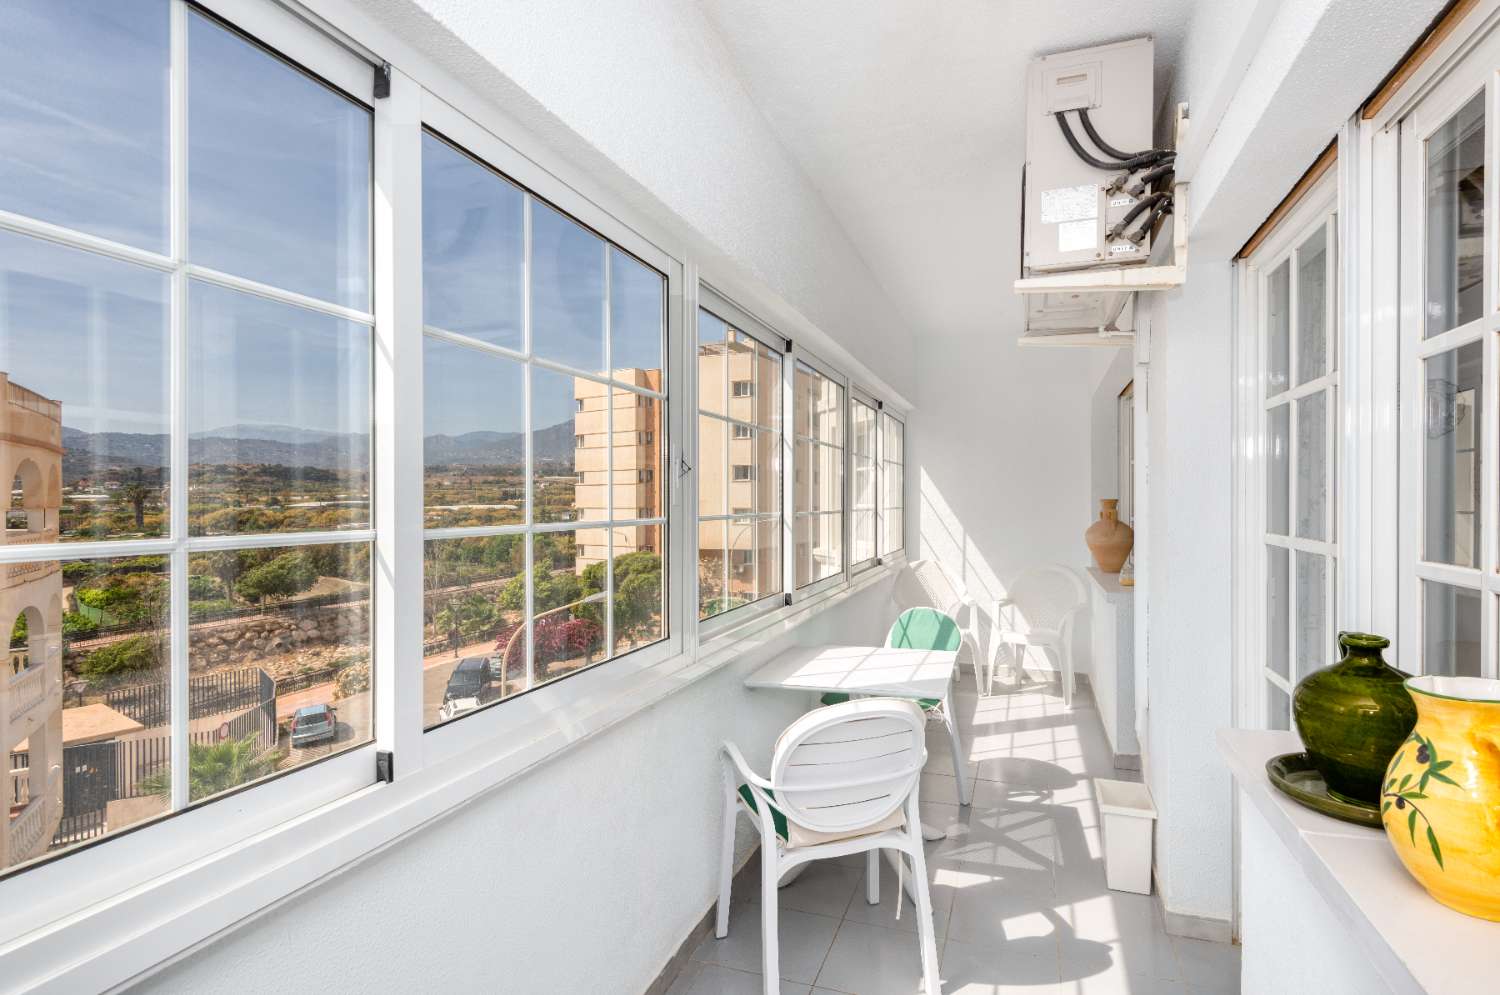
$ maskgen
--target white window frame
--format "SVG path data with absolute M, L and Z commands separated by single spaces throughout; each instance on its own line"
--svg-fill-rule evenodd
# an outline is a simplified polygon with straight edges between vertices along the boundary
M 696 569 L 693 573 L 693 616 L 697 621 L 698 636 L 701 642 L 735 630 L 757 618 L 786 607 L 793 602 L 787 597 L 793 577 L 788 525 L 791 518 L 787 503 L 792 453 L 790 446 L 792 423 L 791 371 L 794 366 L 787 339 L 747 309 L 706 283 L 700 283 L 693 313 L 693 330 L 690 347 L 693 359 L 689 364 L 693 380 L 690 407 L 692 413 L 693 451 L 696 462 L 699 401 L 699 385 L 697 381 L 697 312 L 700 308 L 748 335 L 780 356 L 781 390 L 780 462 L 782 507 L 779 515 L 760 517 L 777 519 L 781 542 L 780 557 L 781 591 L 704 619 L 698 618 Z M 692 563 L 695 568 L 698 561 L 698 522 L 720 520 L 727 524 L 746 515 L 734 515 L 728 508 L 723 514 L 703 516 L 699 507 L 697 489 L 702 477 L 701 471 L 693 474 L 693 493 L 687 507 L 693 510 Z M 725 421 L 736 428 L 742 424 L 726 417 Z M 726 577 L 729 559 L 726 554 Z
M 369 102 L 374 109 L 373 310 L 375 333 L 372 503 L 374 542 L 372 656 L 374 743 L 168 818 L 141 825 L 0 880 L 0 959 L 15 990 L 107 990 L 147 975 L 185 951 L 475 798 L 739 658 L 765 632 L 787 630 L 885 577 L 885 568 L 849 581 L 845 513 L 845 572 L 809 590 L 787 584 L 788 600 L 720 633 L 699 632 L 692 570 L 693 476 L 682 457 L 694 436 L 682 426 L 693 386 L 691 375 L 700 279 L 712 280 L 677 233 L 639 215 L 629 203 L 376 19 L 338 3 L 285 4 L 264 0 L 201 0 L 200 6 L 351 94 L 370 95 L 375 67 L 389 61 L 390 96 Z M 424 734 L 421 660 L 423 530 L 422 432 L 419 418 L 401 417 L 422 410 L 421 136 L 424 123 L 668 275 L 668 381 L 678 404 L 667 404 L 670 448 L 664 460 L 670 645 L 624 656 Z M 783 473 L 783 569 L 792 567 L 790 474 Z M 144 541 L 91 547 L 95 556 L 157 552 Z M 395 756 L 392 782 L 374 782 L 374 756 L 384 750 Z M 84 553 L 69 544 L 59 548 L 27 547 L 27 556 L 78 558 Z M 78 236 L 88 247 L 136 259 L 137 250 Z M 788 319 L 797 336 L 823 342 L 823 333 L 796 316 Z M 764 301 L 769 313 L 792 313 L 765 290 L 753 290 L 745 298 Z M 813 359 L 800 349 L 782 357 L 788 379 L 798 358 Z M 184 123 L 181 98 L 173 100 L 174 132 Z M 0 226 L 30 228 L 0 211 Z M 174 20 L 186 18 L 185 0 L 174 0 Z M 783 381 L 788 426 L 792 384 Z M 724 282 L 738 286 L 744 277 L 731 269 Z
M 882 463 L 882 424 L 883 405 L 872 392 L 859 385 L 851 384 L 848 393 L 845 424 L 846 434 L 845 472 L 847 484 L 846 493 L 849 503 L 844 512 L 849 521 L 848 532 L 850 544 L 845 557 L 851 561 L 848 567 L 851 577 L 880 564 L 882 495 L 880 491 Z M 874 489 L 870 511 L 874 531 L 870 556 L 857 562 L 852 561 L 856 509 L 851 505 L 855 492 L 853 479 L 855 460 L 853 445 L 853 417 L 856 404 L 861 404 L 873 411 L 874 415 L 871 459 L 873 464 L 871 485 Z
M 907 538 L 907 496 L 906 461 L 907 444 L 906 419 L 887 408 L 882 403 L 878 414 L 877 537 L 876 542 L 877 562 L 882 565 L 897 560 L 904 560 Z M 901 545 L 889 550 L 884 549 L 886 519 L 892 511 L 885 505 L 885 475 L 891 465 L 900 465 L 902 473 L 902 504 L 895 510 L 901 524 Z M 887 456 L 885 425 L 886 418 L 898 424 L 901 437 L 901 460 L 892 460 Z
M 670 287 L 670 261 L 667 255 L 625 228 L 626 242 L 599 231 L 594 222 L 608 223 L 607 215 L 585 219 L 572 214 L 548 196 L 526 184 L 463 141 L 429 122 L 429 126 L 456 155 L 467 155 L 500 172 L 495 182 L 510 182 L 523 194 L 524 268 L 529 277 L 533 204 L 542 200 L 604 240 L 604 295 L 603 322 L 605 375 L 574 368 L 538 355 L 533 340 L 529 288 L 525 299 L 522 349 L 516 350 L 426 324 L 423 337 L 510 362 L 523 373 L 523 437 L 525 441 L 524 478 L 528 486 L 522 523 L 509 525 L 424 528 L 424 542 L 506 535 L 526 536 L 526 607 L 523 611 L 526 640 L 526 688 L 517 694 L 531 694 L 552 682 L 536 684 L 534 666 L 533 539 L 542 534 L 604 529 L 608 537 L 604 594 L 608 605 L 614 599 L 614 528 L 655 524 L 668 540 L 670 521 L 664 493 L 660 516 L 637 519 L 615 519 L 614 511 L 615 489 L 612 464 L 606 467 L 606 512 L 604 520 L 535 521 L 532 497 L 534 482 L 532 379 L 534 370 L 588 381 L 605 387 L 606 414 L 605 437 L 613 446 L 616 391 L 625 391 L 639 398 L 653 398 L 661 404 L 664 425 L 669 417 L 667 398 L 674 384 L 668 360 L 674 349 L 670 338 L 663 342 L 664 382 L 661 392 L 614 379 L 610 294 L 612 248 L 634 255 L 664 274 Z M 611 665 L 628 655 L 643 654 L 650 664 L 681 652 L 682 638 L 671 610 L 664 611 L 665 639 L 616 655 L 613 610 L 605 611 L 604 656 L 597 663 L 553 680 L 570 680 L 595 667 Z M 434 97 L 424 102 L 424 113 L 488 146 L 489 152 L 502 152 L 509 148 Z M 442 724 L 475 718 L 487 710 L 503 706 L 516 696 L 511 694 Z M 665 558 L 673 550 L 669 541 L 663 551 L 664 584 L 670 586 L 672 570 Z M 636 444 L 651 444 L 652 430 L 637 430 Z M 575 433 L 575 446 L 585 438 Z M 671 604 L 664 590 L 665 609 Z M 434 733 L 441 725 L 425 730 Z
M 1407 472 L 1401 474 L 1398 520 L 1400 634 L 1396 652 L 1404 671 L 1426 673 L 1423 581 L 1433 581 L 1480 594 L 1480 673 L 1488 678 L 1500 674 L 1496 656 L 1497 601 L 1500 597 L 1500 575 L 1497 571 L 1497 453 L 1497 385 L 1495 372 L 1500 321 L 1495 282 L 1497 223 L 1497 128 L 1500 124 L 1496 67 L 1500 62 L 1500 33 L 1491 29 L 1460 59 L 1443 69 L 1396 120 L 1400 176 L 1399 215 L 1401 224 L 1399 337 L 1400 459 Z M 1484 280 L 1481 317 L 1428 338 L 1425 334 L 1426 266 L 1425 161 L 1423 151 L 1425 140 L 1477 94 L 1484 98 L 1485 153 L 1483 260 Z M 1425 360 L 1475 342 L 1481 343 L 1484 380 L 1481 397 L 1479 531 L 1475 568 L 1424 560 L 1424 449 L 1426 394 Z
M 1249 257 L 1236 264 L 1235 382 L 1236 386 L 1235 531 L 1236 723 L 1242 727 L 1266 728 L 1268 684 L 1289 697 L 1298 679 L 1296 556 L 1299 552 L 1325 556 L 1328 566 L 1324 601 L 1325 663 L 1334 658 L 1342 601 L 1338 594 L 1344 573 L 1341 557 L 1341 470 L 1337 442 L 1344 401 L 1340 385 L 1343 374 L 1338 237 L 1336 176 L 1330 173 L 1319 180 Z M 1288 342 L 1287 388 L 1267 398 L 1266 357 L 1266 280 L 1284 263 L 1292 264 L 1297 250 L 1322 227 L 1325 237 L 1327 287 L 1324 320 L 1326 373 L 1298 385 L 1296 336 L 1291 333 Z M 1296 462 L 1298 401 L 1328 390 L 1323 460 L 1328 483 L 1325 504 L 1324 541 L 1296 536 L 1298 491 Z M 1288 675 L 1278 675 L 1267 665 L 1267 548 L 1285 548 L 1288 558 Z M 1288 408 L 1288 535 L 1272 535 L 1268 526 L 1269 411 L 1281 407 Z M 1296 279 L 1288 301 L 1290 328 L 1296 328 Z
M 852 518 L 849 507 L 851 495 L 849 429 L 851 406 L 851 384 L 848 376 L 797 343 L 790 357 L 788 381 L 794 390 L 796 364 L 803 363 L 842 388 L 842 407 L 841 416 L 843 435 L 841 450 L 842 479 L 840 516 L 842 541 L 841 571 L 798 588 L 796 584 L 795 541 L 797 513 L 794 492 L 795 472 L 784 474 L 788 484 L 786 496 L 786 516 L 791 527 L 791 582 L 792 604 L 834 588 L 848 585 L 853 575 L 850 560 L 852 529 Z M 787 409 L 793 414 L 787 438 L 794 458 L 798 436 L 795 420 L 795 396 Z M 809 517 L 826 513 L 804 513 L 802 517 Z M 795 462 L 786 465 L 795 467 Z
M 683 382 L 681 356 L 684 325 L 682 311 L 683 264 L 586 197 L 566 185 L 487 128 L 426 89 L 421 94 L 421 122 L 555 208 L 666 275 L 668 334 L 664 382 L 668 387 L 666 394 L 635 390 L 663 398 L 668 439 L 682 438 L 682 405 L 669 402 Z M 451 722 L 428 730 L 423 737 L 424 763 L 437 763 L 513 734 L 519 726 L 533 719 L 532 711 L 550 714 L 576 708 L 578 699 L 590 699 L 629 674 L 640 673 L 681 654 L 686 646 L 682 608 L 683 570 L 674 568 L 685 552 L 681 490 L 672 474 L 663 483 L 667 631 L 666 639 L 570 675 L 566 680 L 538 686 L 525 693 L 524 698 L 542 698 L 528 709 L 519 709 L 521 697 L 513 696 Z M 424 530 L 424 538 L 446 538 L 528 529 L 524 526 Z M 563 522 L 529 525 L 533 532 L 577 530 L 578 522 Z M 578 372 L 533 355 L 530 364 L 578 377 Z M 530 404 L 527 400 L 528 480 L 530 476 Z M 493 345 L 487 349 L 516 358 L 522 355 Z M 414 198 L 420 215 L 420 182 Z M 609 586 L 612 597 L 612 571 L 607 571 Z M 610 378 L 588 377 L 603 383 Z

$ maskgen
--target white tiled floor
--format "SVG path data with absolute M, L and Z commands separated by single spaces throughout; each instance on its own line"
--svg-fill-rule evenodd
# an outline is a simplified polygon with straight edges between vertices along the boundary
M 1034 685 L 980 699 L 970 691 L 960 693 L 958 705 L 973 793 L 972 807 L 959 808 L 946 731 L 937 722 L 928 725 L 929 761 L 920 789 L 925 819 L 946 829 L 947 839 L 929 844 L 928 858 L 944 995 L 1155 993 L 1162 995 L 1214 995 L 1239 992 L 1239 947 L 1171 937 L 1164 932 L 1153 898 L 1106 890 L 1091 777 L 1133 777 L 1114 770 L 1098 717 L 1085 691 L 1069 713 L 1051 688 Z M 870 907 L 863 896 L 864 856 L 817 863 L 780 893 L 780 971 L 785 995 L 918 995 L 922 991 L 913 906 L 908 902 L 895 920 L 895 873 L 882 861 L 882 904 Z M 736 879 L 729 937 L 704 940 L 668 995 L 729 995 L 761 993 L 758 867 L 753 863 Z

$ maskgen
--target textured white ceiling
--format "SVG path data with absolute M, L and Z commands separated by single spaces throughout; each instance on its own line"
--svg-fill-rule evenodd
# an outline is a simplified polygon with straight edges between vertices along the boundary
M 1039 55 L 1150 34 L 1156 39 L 1157 100 L 1162 98 L 1194 5 L 1193 0 L 703 0 L 703 7 L 736 62 L 736 70 L 781 141 L 816 186 L 917 333 L 1018 332 L 1020 312 L 1008 285 L 1017 274 L 1020 167 L 1024 158 L 1024 92 L 1027 63 Z

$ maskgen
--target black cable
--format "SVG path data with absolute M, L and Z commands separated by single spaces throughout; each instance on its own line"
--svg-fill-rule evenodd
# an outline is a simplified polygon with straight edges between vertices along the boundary
M 1138 196 L 1147 189 L 1162 180 L 1167 186 L 1174 175 L 1174 163 L 1168 162 L 1154 167 L 1140 176 L 1136 183 L 1126 190 L 1132 196 Z
M 1164 199 L 1170 198 L 1170 194 L 1163 192 L 1152 194 L 1140 200 L 1134 205 L 1130 209 L 1120 221 L 1110 229 L 1106 236 L 1107 240 L 1112 240 L 1122 235 L 1129 224 L 1147 210 L 1155 207 Z
M 1108 161 L 1097 158 L 1085 149 L 1075 135 L 1065 116 L 1065 112 L 1055 112 L 1055 116 L 1065 139 L 1072 150 L 1081 160 L 1097 169 L 1111 171 L 1124 168 L 1127 172 L 1175 159 L 1175 150 L 1152 150 L 1122 162 Z
M 1138 246 L 1153 229 L 1159 221 L 1173 212 L 1173 204 L 1170 199 L 1159 204 L 1136 230 L 1128 236 L 1130 241 Z
M 1083 148 L 1075 136 L 1063 112 L 1057 112 L 1054 116 L 1058 122 L 1065 140 L 1076 155 L 1087 164 L 1097 169 L 1109 171 L 1121 168 L 1129 163 L 1107 162 L 1097 158 Z
M 1087 108 L 1078 108 L 1079 119 L 1085 132 L 1090 139 L 1102 152 L 1119 160 L 1124 161 L 1134 160 L 1155 150 L 1132 153 L 1121 152 L 1106 142 L 1092 124 Z

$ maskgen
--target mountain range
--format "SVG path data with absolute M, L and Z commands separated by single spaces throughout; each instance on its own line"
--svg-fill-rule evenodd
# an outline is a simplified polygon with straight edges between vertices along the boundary
M 332 433 L 279 425 L 234 425 L 194 434 L 189 438 L 189 458 L 191 463 L 303 466 L 332 470 L 367 463 L 369 439 L 365 433 Z M 91 433 L 63 426 L 63 474 L 66 481 L 96 475 L 102 470 L 160 469 L 166 466 L 171 442 L 166 434 L 109 432 Z M 524 433 L 476 431 L 457 435 L 435 434 L 424 438 L 424 460 L 427 465 L 471 464 L 504 465 L 520 463 L 524 458 Z M 574 451 L 574 426 L 571 419 L 533 432 L 534 457 L 541 462 L 572 462 Z

